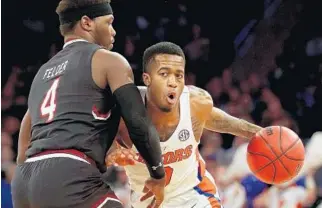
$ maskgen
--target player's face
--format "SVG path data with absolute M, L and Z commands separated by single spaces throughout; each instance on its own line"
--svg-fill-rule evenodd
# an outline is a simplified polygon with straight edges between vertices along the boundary
M 113 27 L 112 24 L 114 20 L 114 16 L 112 15 L 104 15 L 106 16 L 102 16 L 95 18 L 95 40 L 96 40 L 98 44 L 110 50 L 113 48 L 113 44 L 115 40 L 114 38 L 116 34 L 116 32 Z
M 146 84 L 148 88 L 149 98 L 159 109 L 165 112 L 170 112 L 178 103 L 185 84 L 184 74 L 185 66 L 185 61 L 183 57 L 176 55 L 163 54 L 159 55 L 156 55 L 153 60 L 149 63 L 148 70 L 149 73 L 143 73 L 143 80 L 145 84 Z

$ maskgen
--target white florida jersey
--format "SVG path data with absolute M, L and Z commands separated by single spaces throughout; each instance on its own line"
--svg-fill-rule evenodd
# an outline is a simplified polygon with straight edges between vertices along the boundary
M 163 157 L 163 161 L 166 173 L 165 201 L 170 199 L 175 201 L 174 197 L 194 189 L 198 193 L 207 197 L 214 197 L 218 199 L 217 193 L 213 178 L 211 176 L 205 169 L 205 164 L 198 151 L 199 142 L 196 141 L 192 127 L 190 108 L 190 95 L 188 87 L 185 87 L 180 98 L 180 120 L 176 129 L 170 138 L 166 141 L 160 143 Z M 135 165 L 129 166 L 125 166 L 126 173 L 127 173 L 132 190 L 138 194 L 138 197 L 142 195 L 142 191 L 144 187 L 145 180 L 150 176 L 143 159 L 139 156 L 139 158 Z M 146 93 L 146 87 L 139 87 L 143 99 Z M 132 149 L 139 155 L 137 149 L 133 146 Z

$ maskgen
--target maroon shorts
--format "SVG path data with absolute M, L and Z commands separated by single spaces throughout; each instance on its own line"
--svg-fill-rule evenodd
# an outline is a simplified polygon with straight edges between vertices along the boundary
M 23 165 L 18 165 L 12 182 L 12 197 L 15 208 L 49 208 L 53 207 L 58 208 L 94 208 L 98 207 L 107 208 L 107 207 L 120 208 L 124 207 L 107 184 L 102 179 L 102 175 L 96 167 L 94 162 L 84 154 L 76 150 L 61 150 L 57 151 L 46 151 L 29 158 Z

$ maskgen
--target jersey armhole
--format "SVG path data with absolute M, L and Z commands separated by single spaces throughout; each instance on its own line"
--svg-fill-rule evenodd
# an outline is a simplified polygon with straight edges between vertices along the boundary
M 93 74 L 93 70 L 92 63 L 94 54 L 99 50 L 103 48 L 99 46 L 95 47 L 97 48 L 94 48 L 89 57 L 90 63 L 90 71 L 91 83 L 94 88 L 100 91 L 106 91 L 104 90 L 109 89 L 108 86 L 108 84 L 105 88 L 101 88 L 100 86 L 98 86 L 94 79 Z

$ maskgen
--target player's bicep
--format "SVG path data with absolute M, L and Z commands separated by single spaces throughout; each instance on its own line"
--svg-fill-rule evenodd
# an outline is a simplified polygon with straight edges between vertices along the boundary
M 116 91 L 119 88 L 127 84 L 134 83 L 133 74 L 132 70 L 129 63 L 128 62 L 124 57 L 116 53 L 113 53 L 112 56 L 111 65 L 107 70 L 107 80 L 112 92 Z
M 235 123 L 233 122 L 237 122 L 239 120 L 236 118 L 231 116 L 220 109 L 215 107 L 213 107 L 206 121 L 205 127 L 206 129 L 219 132 L 224 133 Z
M 119 88 L 127 84 L 132 84 L 134 83 L 134 79 L 133 72 L 130 65 L 126 59 L 121 55 L 117 53 L 104 50 L 98 50 L 94 55 L 93 59 L 95 64 L 98 68 L 102 68 L 102 70 L 101 70 L 106 78 L 107 83 L 111 89 L 112 93 Z

